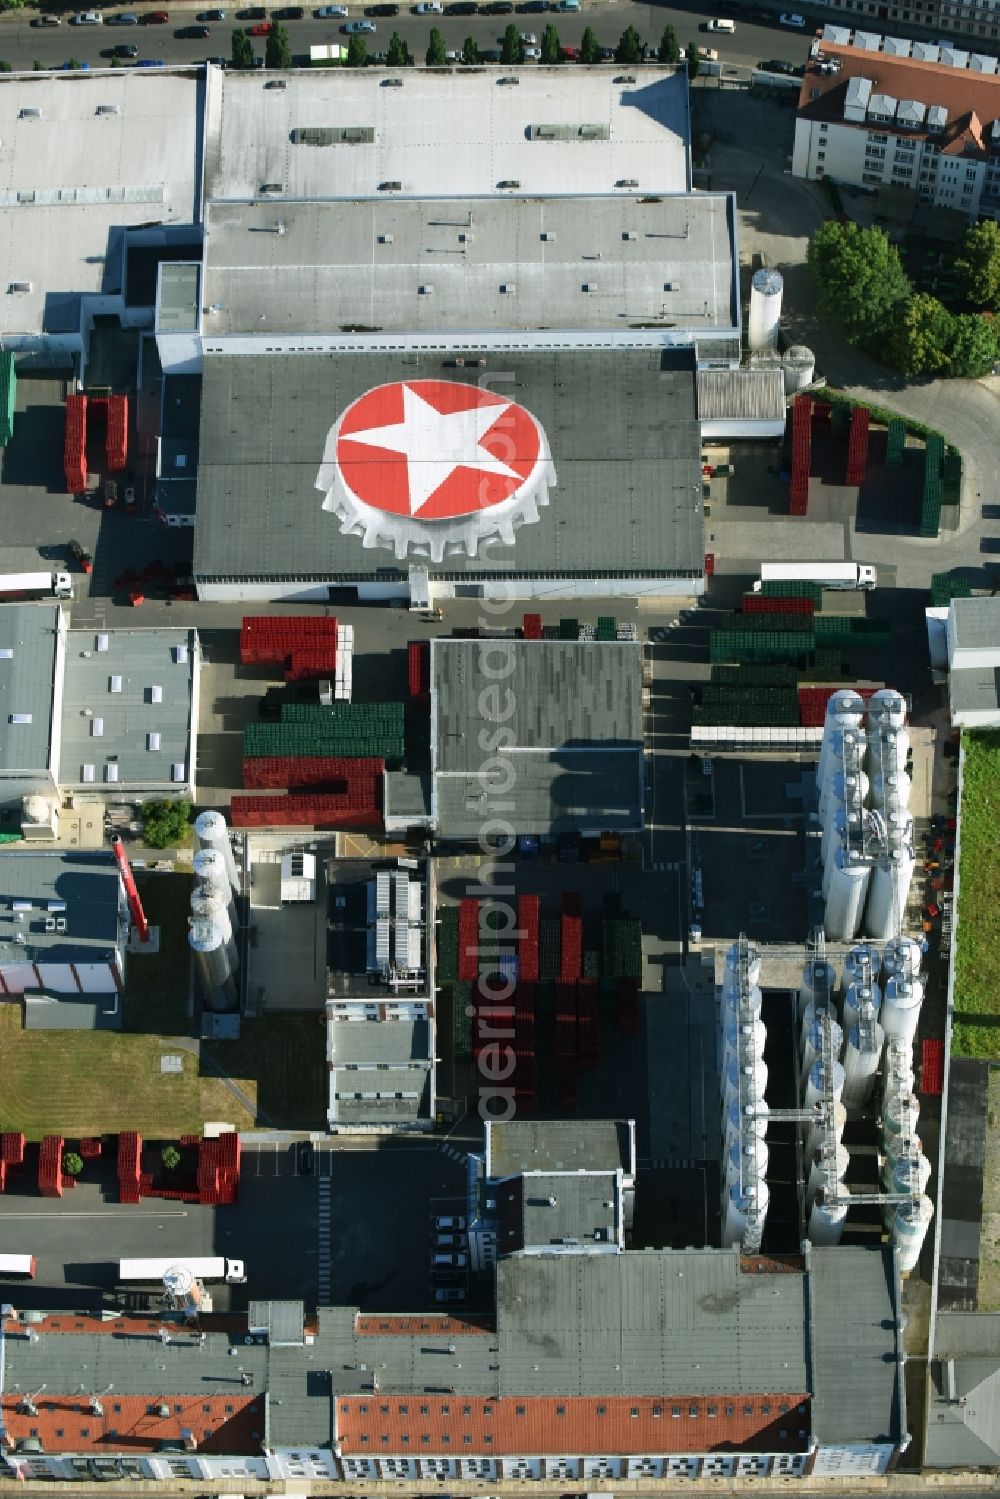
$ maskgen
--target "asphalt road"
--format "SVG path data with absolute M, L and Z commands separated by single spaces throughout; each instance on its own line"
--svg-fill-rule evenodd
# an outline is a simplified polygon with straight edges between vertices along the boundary
M 777 11 L 772 21 L 764 21 L 765 11 L 753 12 L 760 18 L 751 23 L 737 15 L 734 36 L 699 34 L 699 26 L 715 12 L 695 5 L 684 7 L 616 1 L 613 5 L 601 4 L 587 7 L 578 14 L 513 16 L 523 30 L 540 35 L 547 21 L 556 25 L 563 46 L 578 45 L 586 26 L 592 26 L 601 45 L 614 46 L 627 26 L 634 25 L 648 45 L 657 45 L 666 25 L 672 25 L 682 48 L 691 38 L 718 51 L 722 64 L 744 68 L 764 59 L 780 58 L 800 64 L 806 58 L 809 32 L 792 32 L 777 26 Z M 197 63 L 209 57 L 230 57 L 232 32 L 240 23 L 234 10 L 226 10 L 226 22 L 211 24 L 209 39 L 179 38 L 176 31 L 194 22 L 199 7 L 185 2 L 182 6 L 168 5 L 169 25 L 116 27 L 72 25 L 64 18 L 58 29 L 33 28 L 27 16 L 5 16 L 0 19 L 0 58 L 14 70 L 31 70 L 35 62 L 56 69 L 71 58 L 97 66 L 109 63 L 106 55 L 115 44 L 130 43 L 138 45 L 140 58 L 161 59 L 170 63 Z M 472 35 L 481 48 L 496 47 L 509 18 L 492 16 L 418 17 L 405 4 L 397 18 L 376 18 L 376 34 L 367 38 L 371 54 L 385 50 L 393 30 L 398 30 L 418 62 L 422 62 L 432 25 L 439 27 L 447 49 L 460 49 L 465 38 Z M 339 22 L 315 19 L 310 9 L 305 20 L 285 23 L 295 61 L 308 59 L 310 45 L 347 43 Z M 265 39 L 253 38 L 254 51 L 263 56 Z M 351 17 L 363 15 L 362 5 L 350 4 Z

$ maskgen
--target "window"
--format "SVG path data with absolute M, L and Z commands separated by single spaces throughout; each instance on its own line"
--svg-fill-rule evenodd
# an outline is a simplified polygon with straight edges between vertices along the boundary
M 369 1441 L 369 1438 L 367 1434 L 362 1434 L 361 1441 L 363 1445 L 367 1445 Z
M 724 1412 L 727 1417 L 732 1417 L 734 1414 L 734 1407 L 731 1405 L 725 1405 Z
M 771 1415 L 771 1407 L 769 1403 L 763 1403 L 761 1407 L 761 1414 L 766 1415 Z
M 402 1415 L 408 1415 L 408 1404 L 401 1404 L 399 1407 L 399 1413 Z
M 523 1405 L 518 1405 L 516 1408 L 516 1412 L 517 1416 L 521 1417 L 525 1416 L 526 1412 L 526 1407 Z
M 556 1415 L 560 1417 L 565 1416 L 566 1410 L 565 1405 L 560 1405 L 556 1407 Z
M 825 151 L 819 150 L 817 153 L 817 160 L 821 161 L 825 161 Z
M 717 1408 L 713 1405 L 709 1405 L 707 1408 L 707 1414 L 709 1418 L 715 1418 L 717 1415 Z
M 630 1417 L 633 1419 L 638 1419 L 639 1411 L 637 1407 L 630 1407 Z
M 425 1416 L 429 1414 L 429 1406 L 423 1403 L 420 1407 L 420 1414 Z
M 689 1407 L 689 1418 L 693 1419 L 699 1417 L 699 1408 L 696 1404 Z
M 598 1405 L 596 1408 L 596 1413 L 599 1417 L 603 1417 L 606 1413 L 606 1407 L 603 1405 Z
M 464 1405 L 462 1408 L 462 1414 L 468 1416 L 472 1414 L 472 1409 L 471 1405 Z
M 492 1434 L 486 1433 L 483 1438 L 485 1444 L 492 1444 L 493 1440 Z
M 361 1403 L 359 1406 L 359 1412 L 362 1414 L 367 1414 L 369 1408 L 367 1403 Z
M 472 1446 L 472 1435 L 463 1435 L 463 1444 Z
M 673 1419 L 679 1419 L 681 1415 L 680 1407 L 674 1406 L 672 1409 L 671 1414 Z

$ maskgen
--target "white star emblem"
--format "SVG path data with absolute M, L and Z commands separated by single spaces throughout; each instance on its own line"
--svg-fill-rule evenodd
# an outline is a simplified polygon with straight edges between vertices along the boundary
M 507 402 L 475 406 L 455 412 L 441 413 L 407 385 L 403 384 L 403 421 L 374 428 L 341 434 L 340 439 L 399 453 L 406 459 L 410 515 L 416 515 L 432 495 L 460 468 L 495 474 L 523 482 L 522 476 L 482 446 L 482 439 L 513 403 Z

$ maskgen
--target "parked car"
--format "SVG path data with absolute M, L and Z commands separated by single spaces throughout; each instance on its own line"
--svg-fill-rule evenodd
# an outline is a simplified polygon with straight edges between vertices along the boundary
M 210 37 L 211 33 L 209 27 L 204 25 L 190 25 L 178 29 L 174 35 L 179 39 L 206 39 Z
M 521 42 L 525 46 L 533 46 L 537 45 L 537 35 L 529 31 L 519 33 Z
M 229 67 L 229 59 L 222 57 L 209 57 L 202 60 L 204 65 L 212 65 L 224 70 Z
M 455 1234 L 444 1233 L 435 1235 L 435 1245 L 437 1250 L 458 1248 L 462 1245 L 463 1239 L 461 1235 Z
M 467 1263 L 467 1254 L 453 1251 L 451 1252 L 435 1252 L 432 1256 L 432 1267 L 437 1268 L 465 1269 Z
M 105 18 L 105 24 L 111 26 L 130 26 L 139 24 L 139 15 L 136 13 L 127 12 L 110 15 Z
M 468 16 L 477 14 L 477 6 L 470 0 L 453 0 L 453 3 L 446 4 L 444 10 L 444 15 L 455 16 Z
M 109 49 L 102 55 L 106 55 L 112 58 L 129 59 L 135 59 L 138 55 L 139 48 L 133 44 L 120 44 Z
M 440 1303 L 464 1304 L 466 1300 L 466 1292 L 460 1287 L 443 1287 L 435 1289 L 435 1300 Z
M 248 35 L 255 37 L 265 37 L 269 35 L 272 29 L 272 24 L 266 21 L 254 23 L 249 29 Z
M 528 45 L 523 47 L 523 56 L 526 61 L 535 60 L 540 60 L 542 55 L 540 47 Z
M 805 29 L 806 23 L 805 19 L 801 14 L 795 13 L 781 13 L 778 19 L 781 26 L 799 30 Z
M 500 49 L 479 49 L 479 62 L 484 64 L 491 63 L 500 63 L 502 59 L 502 54 Z
M 416 4 L 413 11 L 417 15 L 438 15 L 443 14 L 443 5 L 437 0 L 420 0 L 420 3 Z
M 717 62 L 719 57 L 717 50 L 708 47 L 700 46 L 697 49 L 698 58 L 702 61 Z
M 216 9 L 200 12 L 196 15 L 196 20 L 202 22 L 223 22 L 226 18 L 226 14 L 225 10 Z
M 434 1224 L 436 1232 L 465 1231 L 467 1224 L 465 1216 L 437 1216 Z
M 262 7 L 251 7 L 242 9 L 236 12 L 236 19 L 243 21 L 256 21 L 265 20 L 267 17 L 266 9 Z
M 365 15 L 371 17 L 394 17 L 399 15 L 399 4 L 374 4 L 365 7 Z
M 61 24 L 61 20 L 58 16 L 47 14 L 33 18 L 30 22 L 30 26 L 36 28 L 44 28 L 57 26 Z
M 103 24 L 103 17 L 100 12 L 92 11 L 86 11 L 74 15 L 70 20 L 70 24 L 78 26 L 94 26 Z
M 155 11 L 144 14 L 141 19 L 143 25 L 163 25 L 169 23 L 169 14 L 165 11 Z
M 430 1281 L 433 1286 L 459 1286 L 464 1288 L 466 1284 L 466 1273 L 460 1270 L 436 1269 L 431 1272 Z
M 309 1176 L 313 1174 L 314 1166 L 314 1151 L 311 1142 L 303 1140 L 297 1143 L 296 1150 L 296 1161 L 298 1173 L 303 1176 Z
M 580 49 L 574 46 L 565 46 L 560 48 L 560 54 L 563 60 L 570 61 L 579 61 L 581 56 Z
M 549 8 L 548 0 L 522 0 L 522 3 L 517 4 L 515 8 L 518 14 L 535 14 L 548 12 Z
M 732 35 L 735 31 L 735 24 L 731 19 L 715 18 L 702 23 L 699 29 L 706 32 L 713 33 L 722 33 Z
M 287 6 L 272 12 L 272 18 L 276 20 L 285 21 L 294 21 L 303 19 L 305 14 L 304 8 L 300 6 Z
M 490 0 L 491 2 L 481 6 L 481 13 L 485 15 L 500 16 L 504 16 L 513 14 L 514 10 L 513 0 Z
M 337 4 L 322 6 L 316 10 L 315 15 L 317 19 L 342 19 L 347 17 L 349 13 L 347 5 Z
M 364 34 L 373 34 L 376 30 L 376 26 L 372 21 L 366 20 L 357 20 L 349 22 L 341 28 L 342 32 L 347 35 Z

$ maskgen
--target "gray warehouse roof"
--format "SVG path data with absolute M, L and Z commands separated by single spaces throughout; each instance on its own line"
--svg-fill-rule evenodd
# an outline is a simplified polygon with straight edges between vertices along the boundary
M 804 1335 L 804 1275 L 792 1273 L 742 1274 L 738 1251 L 703 1250 L 611 1255 L 514 1256 L 497 1262 L 500 1394 L 619 1394 L 806 1393 L 809 1388 Z
M 618 1245 L 621 1215 L 617 1209 L 620 1195 L 617 1175 L 610 1172 L 571 1171 L 566 1173 L 530 1173 L 503 1184 L 497 1191 L 498 1251 L 503 1254 L 527 1247 L 572 1246 L 573 1252 L 581 1252 L 598 1246 L 606 1252 L 609 1245 Z
M 991 713 L 1000 719 L 1000 667 L 983 666 L 953 669 L 949 675 L 949 695 L 952 713 L 957 720 L 964 713 Z
M 60 608 L 47 604 L 1 604 L 0 609 L 0 777 L 10 772 L 47 770 L 51 767 L 50 754 L 54 689 L 57 657 L 64 652 L 65 624 Z M 30 715 L 30 722 L 11 724 L 11 715 Z
M 524 642 L 494 642 L 489 670 L 500 671 L 503 651 L 511 654 L 513 712 L 503 727 L 513 742 L 505 749 L 515 772 L 513 785 L 505 793 L 506 815 L 518 833 L 547 833 L 573 829 L 636 829 L 642 824 L 642 664 L 640 647 L 629 642 Z M 433 805 L 438 828 L 448 838 L 475 836 L 490 813 L 492 791 L 480 773 L 493 754 L 481 746 L 482 731 L 492 734 L 481 701 L 486 679 L 481 641 L 434 640 L 431 656 Z
M 397 1020 L 381 1021 L 327 1020 L 327 1054 L 331 1065 L 341 1068 L 352 1066 L 399 1066 L 415 1059 L 427 1059 L 429 1055 L 429 1026 L 425 1018 L 414 1021 Z
M 958 598 L 951 601 L 951 632 L 955 650 L 994 650 L 1000 658 L 1000 597 L 979 596 L 971 598 Z
M 699 370 L 697 376 L 698 415 L 701 421 L 718 420 L 783 420 L 785 415 L 784 377 L 781 370 L 758 370 L 740 369 L 731 371 Z
M 572 1170 L 613 1171 L 620 1168 L 628 1175 L 635 1172 L 634 1124 L 627 1120 L 577 1120 L 529 1121 L 514 1120 L 505 1122 L 486 1122 L 486 1169 L 490 1179 L 500 1179 L 527 1171 L 568 1171 Z
M 123 788 L 157 787 L 183 789 L 184 782 L 173 781 L 172 766 L 181 765 L 187 778 L 191 775 L 192 704 L 197 667 L 197 633 L 191 629 L 154 629 L 98 631 L 73 630 L 68 636 L 68 658 L 61 717 L 62 745 L 60 783 L 67 785 L 82 784 L 85 776 L 84 766 L 92 767 L 95 786 L 108 783 L 108 764 L 117 765 L 117 781 Z
M 809 1283 L 810 1335 L 812 1350 L 813 1430 L 817 1440 L 826 1444 L 854 1441 L 897 1442 L 901 1432 L 901 1395 L 900 1380 L 901 1334 L 897 1328 L 899 1309 L 891 1249 L 830 1247 L 812 1249 Z
M 5 851 L 0 867 L 0 960 L 6 963 L 81 963 L 106 961 L 118 943 L 120 915 L 120 882 L 116 863 L 109 854 Z M 62 930 L 45 930 L 48 922 L 66 924 Z M 14 910 L 14 902 L 29 902 L 28 909 Z M 24 943 L 14 941 L 16 932 L 24 935 Z M 50 902 L 62 908 L 49 911 Z
M 701 194 L 651 197 L 503 198 L 286 203 L 280 206 L 281 236 L 272 232 L 277 211 L 274 203 L 214 204 L 207 211 L 207 265 L 203 333 L 210 348 L 213 337 L 236 333 L 279 335 L 349 332 L 360 325 L 386 335 L 536 329 L 627 329 L 631 327 L 733 327 L 736 322 L 732 201 L 728 196 Z
M 401 77 L 377 70 L 288 73 L 283 88 L 270 88 L 257 76 L 215 70 L 209 95 L 205 168 L 206 200 L 254 199 L 265 190 L 279 213 L 283 199 L 369 197 L 394 181 L 407 196 L 491 194 L 500 182 L 516 180 L 531 194 L 610 193 L 630 181 L 642 191 L 679 192 L 689 187 L 687 82 L 682 70 L 644 67 L 639 76 L 613 66 L 571 71 L 561 68 L 520 69 L 511 85 L 509 69 L 413 69 Z M 462 124 L 460 131 L 441 129 L 445 113 Z
M 1000 1315 L 994 1313 L 943 1313 L 938 1316 L 934 1358 L 931 1367 L 931 1405 L 927 1425 L 925 1464 L 934 1468 L 996 1467 L 1000 1461 Z
M 704 557 L 699 431 L 694 412 L 694 372 L 674 357 L 647 351 L 506 353 L 494 364 L 547 435 L 557 481 L 536 521 L 521 525 L 512 545 L 493 544 L 489 563 L 463 553 L 429 565 L 430 576 L 457 579 L 518 575 L 584 577 L 591 591 L 602 576 L 700 576 Z M 440 354 L 266 355 L 205 359 L 194 568 L 199 580 L 235 578 L 363 581 L 401 568 L 393 550 L 382 545 L 364 546 L 362 536 L 343 534 L 315 485 L 330 431 L 349 404 L 379 385 L 424 378 L 474 384 L 482 379 L 482 368 L 444 368 Z

